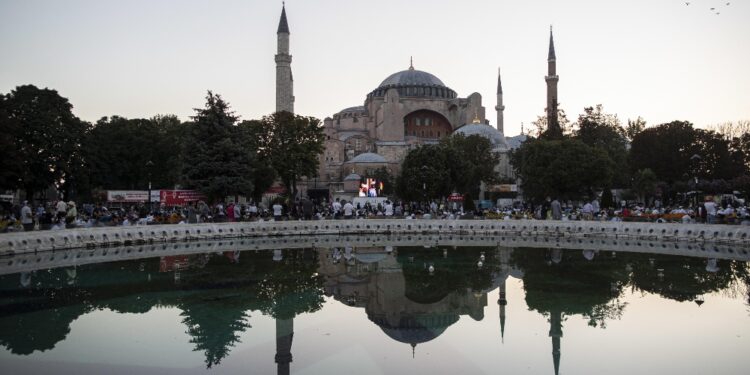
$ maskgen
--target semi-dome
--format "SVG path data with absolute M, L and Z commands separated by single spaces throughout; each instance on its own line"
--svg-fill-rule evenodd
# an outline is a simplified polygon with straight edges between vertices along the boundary
M 350 173 L 352 174 L 347 175 L 344 180 L 347 181 L 357 181 L 361 180 L 361 176 L 360 175 L 355 173 Z
M 476 123 L 467 124 L 455 130 L 454 134 L 462 134 L 467 137 L 473 135 L 480 135 L 490 140 L 493 149 L 497 151 L 507 151 L 509 148 L 506 140 L 503 134 L 494 127 L 486 124 Z
M 445 85 L 441 80 L 431 73 L 419 70 L 415 70 L 413 66 L 408 69 L 392 74 L 382 81 L 380 85 L 368 95 L 368 99 L 375 97 L 384 97 L 386 93 L 389 89 L 396 89 L 401 97 L 425 97 L 430 98 L 453 99 L 457 97 L 456 93 Z
M 387 163 L 387 160 L 382 156 L 375 153 L 371 153 L 367 152 L 369 153 L 364 153 L 360 154 L 348 161 L 348 163 Z

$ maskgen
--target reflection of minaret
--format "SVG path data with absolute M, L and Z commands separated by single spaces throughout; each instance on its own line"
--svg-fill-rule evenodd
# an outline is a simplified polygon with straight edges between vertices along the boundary
M 506 307 L 507 303 L 506 294 L 506 283 L 507 277 L 506 280 L 503 280 L 499 288 L 499 298 L 498 302 L 499 306 L 499 314 L 501 330 L 501 339 L 504 343 L 504 334 L 506 315 Z
M 275 361 L 277 364 L 277 374 L 282 375 L 286 375 L 290 374 L 290 364 L 292 361 L 291 349 L 293 336 L 293 319 L 280 319 L 276 318 L 276 352 Z
M 563 334 L 562 329 L 562 312 L 558 311 L 550 311 L 550 328 L 549 335 L 552 339 L 552 348 L 553 362 L 555 373 L 555 375 L 559 374 L 559 369 L 561 353 L 560 348 L 561 338 Z

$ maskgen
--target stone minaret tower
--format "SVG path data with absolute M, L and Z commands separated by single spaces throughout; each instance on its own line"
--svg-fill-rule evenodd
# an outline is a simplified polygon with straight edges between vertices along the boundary
M 501 80 L 500 68 L 498 68 L 497 94 L 497 104 L 495 108 L 497 112 L 497 127 L 498 131 L 504 134 L 504 111 L 505 107 L 503 104 L 503 94 Z
M 553 37 L 552 28 L 550 25 L 550 37 L 548 59 L 548 74 L 545 78 L 547 85 L 547 109 L 546 107 L 549 133 L 556 133 L 563 134 L 559 127 L 557 112 L 558 101 L 557 85 L 559 78 L 556 73 L 556 60 Z
M 276 69 L 276 112 L 285 111 L 293 113 L 294 111 L 293 78 L 291 68 L 292 57 L 289 53 L 289 38 L 290 34 L 284 5 L 282 5 L 282 11 L 277 33 L 277 54 L 275 55 Z

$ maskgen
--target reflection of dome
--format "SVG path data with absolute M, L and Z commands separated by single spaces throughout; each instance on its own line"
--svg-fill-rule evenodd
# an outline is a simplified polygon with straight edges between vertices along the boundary
M 486 124 L 476 123 L 467 124 L 457 129 L 453 134 L 462 134 L 467 137 L 473 135 L 479 135 L 489 139 L 494 149 L 498 151 L 507 151 L 509 147 L 503 134 L 494 127 Z
M 417 85 L 420 86 L 438 86 L 445 87 L 443 82 L 435 76 L 427 72 L 409 69 L 395 73 L 386 78 L 378 87 L 381 88 L 395 86 Z
M 375 90 L 368 94 L 368 98 L 375 97 L 383 97 L 389 89 L 396 89 L 401 97 L 426 97 L 452 99 L 457 97 L 456 93 L 445 85 L 439 78 L 430 73 L 414 69 L 411 66 L 409 69 L 395 73 L 387 77 Z
M 369 153 L 363 153 L 358 155 L 347 162 L 348 163 L 387 163 L 386 159 L 382 156 L 378 154 L 367 152 Z
M 385 317 L 375 316 L 367 316 L 377 325 L 391 338 L 397 341 L 413 345 L 430 341 L 438 337 L 451 325 L 459 320 L 458 315 L 444 314 L 428 314 L 430 315 L 402 316 L 397 325 L 391 325 Z
M 376 263 L 386 259 L 387 255 L 384 253 L 355 253 L 354 256 L 357 260 L 363 263 Z

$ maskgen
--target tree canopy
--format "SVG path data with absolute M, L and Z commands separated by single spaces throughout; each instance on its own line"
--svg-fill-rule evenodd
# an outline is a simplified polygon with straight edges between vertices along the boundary
M 252 195 L 253 187 L 251 178 L 253 161 L 250 154 L 243 150 L 236 124 L 237 118 L 223 99 L 209 91 L 206 97 L 206 104 L 204 108 L 195 109 L 196 114 L 193 118 L 194 123 L 188 126 L 184 152 L 183 179 L 186 186 L 203 192 L 210 201 L 222 200 L 229 195 Z

